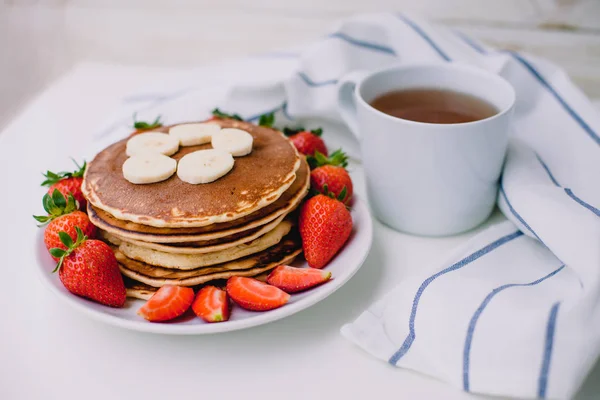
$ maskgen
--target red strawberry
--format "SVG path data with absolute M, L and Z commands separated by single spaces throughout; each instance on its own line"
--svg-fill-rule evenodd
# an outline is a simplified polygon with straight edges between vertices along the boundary
M 154 322 L 159 322 L 173 319 L 185 313 L 190 307 L 194 299 L 194 292 L 192 288 L 170 285 L 164 285 L 138 310 L 138 314 L 149 321 Z
M 351 178 L 345 168 L 347 165 L 347 155 L 340 150 L 334 152 L 330 157 L 326 157 L 323 153 L 317 152 L 312 156 L 306 158 L 312 169 L 311 174 L 311 188 L 320 193 L 328 195 L 330 191 L 338 200 L 348 204 L 353 194 L 353 186 Z
M 60 259 L 54 272 L 59 271 L 59 277 L 64 286 L 72 293 L 112 307 L 122 307 L 126 299 L 126 291 L 116 258 L 111 248 L 105 243 L 101 241 L 88 239 L 77 226 L 77 236 L 74 242 L 66 232 L 58 233 L 66 251 L 60 248 L 54 248 L 50 250 L 52 255 Z
M 290 295 L 278 288 L 251 278 L 235 276 L 228 279 L 226 287 L 227 293 L 237 304 L 246 309 L 254 311 L 266 311 L 281 307 L 288 302 Z
M 83 176 L 87 165 L 85 161 L 82 167 L 75 163 L 78 169 L 73 172 L 62 172 L 56 173 L 48 171 L 44 175 L 46 179 L 42 182 L 41 186 L 50 186 L 50 187 L 47 193 L 51 196 L 55 189 L 59 190 L 66 199 L 70 193 L 72 194 L 77 202 L 80 210 L 85 210 L 87 202 L 81 190 L 81 185 L 83 180 Z
M 330 280 L 332 274 L 330 272 L 309 268 L 296 268 L 284 265 L 281 265 L 274 269 L 269 275 L 267 279 L 268 284 L 278 287 L 288 293 L 296 293 L 316 286 Z
M 303 128 L 292 129 L 288 128 L 284 128 L 284 134 L 287 135 L 299 152 L 306 155 L 312 155 L 317 151 L 327 156 L 328 152 L 325 143 L 320 137 L 322 134 L 322 129 L 320 128 L 308 131 Z
M 229 303 L 226 292 L 214 286 L 204 286 L 197 294 L 192 306 L 192 308 L 195 314 L 207 322 L 215 322 L 228 321 L 230 314 L 230 310 Z
M 310 267 L 317 268 L 323 268 L 336 254 L 342 247 L 348 239 L 351 233 L 353 225 L 352 218 L 350 213 L 343 203 L 336 199 L 320 194 L 311 198 L 304 203 L 300 211 L 299 222 L 299 229 L 302 240 L 304 255 Z
M 70 236 L 72 240 L 76 240 L 77 236 L 76 228 L 80 228 L 85 236 L 89 238 L 94 238 L 96 234 L 96 228 L 90 221 L 87 215 L 83 212 L 76 210 L 75 199 L 70 193 L 67 201 L 57 188 L 51 195 L 45 194 L 43 198 L 43 202 L 44 208 L 49 215 L 45 216 L 33 216 L 37 221 L 43 224 L 48 223 L 44 232 L 44 242 L 48 250 L 56 248 L 66 249 L 59 236 L 59 232 L 64 231 Z M 59 259 L 54 257 L 55 261 Z

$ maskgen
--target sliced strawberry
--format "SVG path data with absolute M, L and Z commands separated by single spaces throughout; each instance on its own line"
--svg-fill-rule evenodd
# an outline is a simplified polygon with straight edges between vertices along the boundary
M 194 292 L 192 288 L 169 285 L 164 285 L 138 310 L 138 314 L 149 321 L 156 322 L 171 320 L 181 315 L 189 309 L 194 299 Z
M 208 322 L 217 322 L 228 321 L 230 314 L 230 310 L 229 303 L 226 292 L 214 286 L 204 286 L 197 294 L 192 306 L 194 313 L 205 321 Z
M 288 293 L 296 293 L 319 285 L 331 279 L 331 272 L 310 268 L 296 268 L 284 265 L 281 265 L 274 269 L 269 275 L 267 279 L 268 284 L 275 286 Z
M 228 294 L 237 304 L 246 309 L 254 311 L 262 311 L 271 310 L 283 306 L 288 302 L 290 295 L 278 288 L 259 281 L 253 278 L 241 277 L 229 277 L 226 288 Z

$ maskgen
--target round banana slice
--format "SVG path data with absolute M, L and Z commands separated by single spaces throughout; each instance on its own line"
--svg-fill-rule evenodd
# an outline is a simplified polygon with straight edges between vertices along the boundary
M 162 154 L 169 156 L 177 152 L 179 148 L 179 140 L 176 138 L 164 133 L 154 132 L 149 132 L 136 135 L 129 139 L 126 146 L 126 155 L 131 156 L 150 153 L 153 154 Z
M 217 149 L 208 149 L 206 150 L 200 150 L 186 155 L 179 160 L 177 171 L 177 175 L 183 181 L 192 184 L 210 183 L 220 178 L 228 173 L 234 167 L 234 160 L 231 154 Z
M 236 157 L 248 155 L 252 151 L 253 137 L 246 131 L 234 128 L 226 128 L 213 135 L 211 143 L 213 148 L 227 152 Z
M 174 174 L 177 168 L 177 161 L 167 156 L 160 154 L 145 153 L 133 156 L 127 159 L 122 166 L 122 171 L 125 179 L 134 184 L 147 184 L 159 182 L 167 179 Z
M 169 134 L 179 140 L 181 146 L 192 146 L 210 143 L 213 135 L 219 132 L 221 128 L 218 124 L 212 123 L 192 123 L 188 124 L 183 124 L 175 126 L 169 129 Z

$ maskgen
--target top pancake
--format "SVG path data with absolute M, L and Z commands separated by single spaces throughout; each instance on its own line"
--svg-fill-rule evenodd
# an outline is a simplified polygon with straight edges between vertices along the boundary
M 300 164 L 300 157 L 291 142 L 280 132 L 270 128 L 261 127 L 245 122 L 230 120 L 213 121 L 225 128 L 238 128 L 248 132 L 254 137 L 253 150 L 249 155 L 235 158 L 235 165 L 227 175 L 211 183 L 194 185 L 183 182 L 175 174 L 165 181 L 146 185 L 138 185 L 130 183 L 123 177 L 122 166 L 127 157 L 125 150 L 128 138 L 118 142 L 101 151 L 88 165 L 82 186 L 82 192 L 90 203 L 119 219 L 156 227 L 178 228 L 183 227 L 200 227 L 235 220 L 262 208 L 276 201 L 289 187 L 296 178 L 295 174 Z M 179 151 L 171 157 L 178 160 L 186 154 L 199 150 L 212 148 L 210 144 L 197 146 L 181 147 Z M 162 131 L 167 131 L 169 127 L 164 127 Z

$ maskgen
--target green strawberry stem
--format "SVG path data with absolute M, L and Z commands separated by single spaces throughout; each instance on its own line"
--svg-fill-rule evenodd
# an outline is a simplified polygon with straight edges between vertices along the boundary
M 260 116 L 258 125 L 260 126 L 269 127 L 273 127 L 275 121 L 275 117 L 274 112 L 264 114 Z
M 160 120 L 161 116 L 160 115 L 156 117 L 156 119 L 152 122 L 138 121 L 136 118 L 138 113 L 134 113 L 133 118 L 133 127 L 137 130 L 146 130 L 158 128 L 163 126 L 162 122 Z
M 243 121 L 243 119 L 240 115 L 236 114 L 231 114 L 225 113 L 219 110 L 219 108 L 215 108 L 212 112 L 212 115 L 218 118 L 229 119 L 235 119 L 233 120 Z
M 317 195 L 323 195 L 340 201 L 343 202 L 347 194 L 347 189 L 345 185 L 340 192 L 340 194 L 336 196 L 335 193 L 330 191 L 327 184 L 324 184 L 323 187 L 322 191 L 318 191 L 318 190 L 312 187 L 310 188 L 308 193 L 307 198 L 308 199 Z
M 339 193 L 340 194 L 336 196 L 334 192 L 329 191 L 328 185 L 324 183 L 323 187 L 323 191 L 322 194 L 326 196 L 343 202 L 347 194 L 347 189 L 345 185 Z
M 66 232 L 62 231 L 58 233 L 59 237 L 61 241 L 65 246 L 66 250 L 59 248 L 53 248 L 49 250 L 50 254 L 55 257 L 60 259 L 56 267 L 52 272 L 55 273 L 59 270 L 62 265 L 65 258 L 67 257 L 86 240 L 87 240 L 87 236 L 85 236 L 80 228 L 76 226 L 77 237 L 74 243 L 72 239 Z
M 42 226 L 59 217 L 70 213 L 77 210 L 77 204 L 71 193 L 66 200 L 63 195 L 57 188 L 52 192 L 52 196 L 46 193 L 43 198 L 43 206 L 48 215 L 44 216 L 33 216 L 36 221 L 41 223 L 37 226 Z
M 348 158 L 346 154 L 340 149 L 335 151 L 328 157 L 318 151 L 316 151 L 314 155 L 307 157 L 307 161 L 311 169 L 314 169 L 321 166 L 328 165 L 338 166 L 346 168 L 348 164 Z
M 296 134 L 300 132 L 304 132 L 308 130 L 303 127 L 292 128 L 288 127 L 284 127 L 283 132 L 286 136 L 291 136 Z M 309 131 L 310 132 L 316 136 L 320 137 L 323 133 L 323 129 L 321 128 L 317 128 Z
M 83 177 L 85 170 L 87 166 L 87 163 L 84 159 L 84 163 L 80 166 L 73 158 L 72 160 L 78 169 L 72 172 L 62 171 L 57 173 L 51 172 L 53 171 L 48 171 L 42 175 L 46 178 L 41 184 L 41 186 L 50 186 L 64 179 L 75 177 Z

